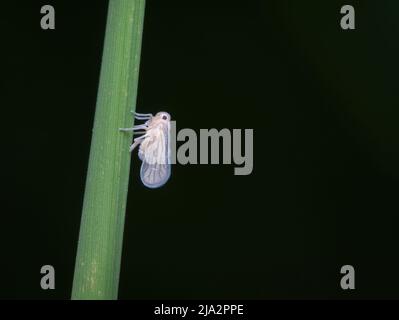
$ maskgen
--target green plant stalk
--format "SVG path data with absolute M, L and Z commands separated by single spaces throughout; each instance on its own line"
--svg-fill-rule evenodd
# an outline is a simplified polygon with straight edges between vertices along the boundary
M 109 4 L 106 30 L 99 85 L 86 184 L 72 292 L 72 299 L 117 299 L 122 248 L 125 215 L 130 167 L 130 155 L 128 150 L 132 140 L 132 133 L 120 132 L 119 127 L 131 127 L 133 123 L 133 117 L 130 111 L 135 110 L 137 94 L 140 58 L 145 6 L 145 0 L 110 0 Z

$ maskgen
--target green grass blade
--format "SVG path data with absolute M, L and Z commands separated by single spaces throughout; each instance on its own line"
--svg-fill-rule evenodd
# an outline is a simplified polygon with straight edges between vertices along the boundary
M 130 156 L 128 149 L 132 139 L 132 133 L 125 133 L 119 132 L 118 128 L 132 126 L 133 118 L 130 111 L 135 109 L 137 94 L 139 69 L 145 4 L 145 0 L 110 0 L 109 4 L 106 31 L 99 86 L 84 199 L 72 293 L 72 299 L 116 299 L 118 295 L 118 287 L 127 196 L 130 165 Z

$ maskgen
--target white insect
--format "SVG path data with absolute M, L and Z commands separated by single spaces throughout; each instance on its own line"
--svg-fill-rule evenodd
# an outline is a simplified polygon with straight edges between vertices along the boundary
M 166 112 L 159 112 L 154 116 L 151 114 L 142 114 L 134 112 L 136 120 L 146 120 L 145 124 L 136 125 L 132 128 L 120 128 L 121 131 L 134 131 L 134 134 L 143 134 L 142 136 L 135 138 L 129 149 L 131 153 L 138 145 L 139 147 L 138 155 L 142 163 L 140 173 L 141 180 L 146 187 L 153 188 L 158 188 L 165 184 L 170 177 L 171 171 L 170 130 L 170 124 L 171 116 Z M 140 132 L 135 130 L 145 130 Z

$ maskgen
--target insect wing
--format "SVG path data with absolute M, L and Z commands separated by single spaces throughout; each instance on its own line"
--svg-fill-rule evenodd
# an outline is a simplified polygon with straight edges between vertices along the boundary
M 151 130 L 148 138 L 141 145 L 139 152 L 139 156 L 142 161 L 140 176 L 144 185 L 150 188 L 156 188 L 160 187 L 166 183 L 170 177 L 171 173 L 170 148 L 170 125 L 169 124 L 163 124 Z

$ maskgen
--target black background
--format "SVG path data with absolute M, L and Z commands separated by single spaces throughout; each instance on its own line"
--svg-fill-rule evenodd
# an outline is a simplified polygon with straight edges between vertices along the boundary
M 137 110 L 141 112 L 168 111 L 177 122 L 178 128 L 254 128 L 254 170 L 250 176 L 233 176 L 233 165 L 174 166 L 171 179 L 163 188 L 152 190 L 143 187 L 138 176 L 139 160 L 133 155 L 120 281 L 119 298 L 225 298 L 399 298 L 397 241 L 399 178 L 398 125 L 398 2 L 394 1 L 318 1 L 270 0 L 246 2 L 195 1 L 161 1 L 147 0 Z M 19 1 L 2 5 L 1 29 L 2 51 L 1 103 L 2 107 L 2 170 L 0 298 L 69 299 L 71 290 L 101 58 L 108 2 Z M 356 272 L 356 291 L 344 292 L 340 287 L 340 267 L 345 264 L 354 265 Z M 352 3 L 356 10 L 356 31 L 343 31 L 340 27 L 340 7 Z M 40 288 L 40 267 L 46 264 L 54 265 L 56 272 L 56 289 L 45 291 Z M 40 8 L 46 4 L 54 5 L 56 13 L 56 30 L 42 30 Z

